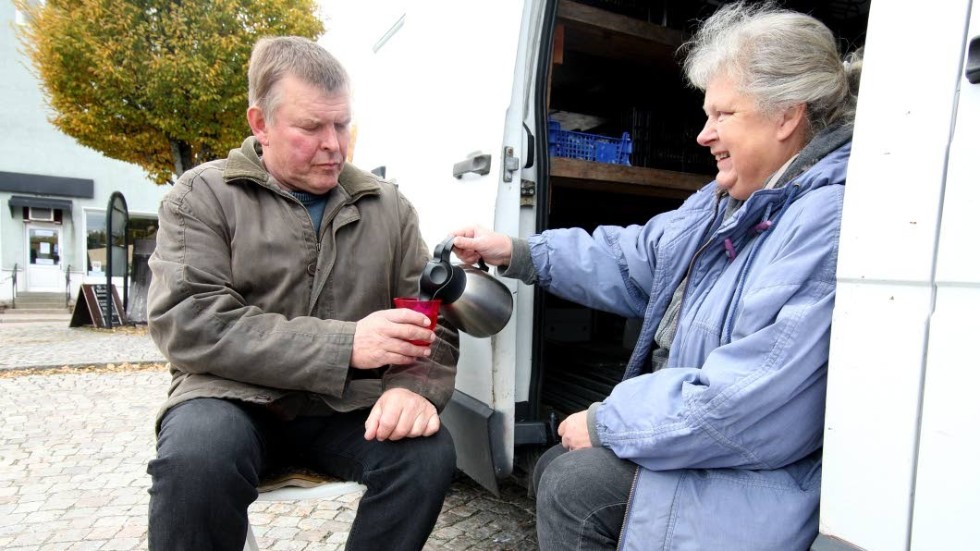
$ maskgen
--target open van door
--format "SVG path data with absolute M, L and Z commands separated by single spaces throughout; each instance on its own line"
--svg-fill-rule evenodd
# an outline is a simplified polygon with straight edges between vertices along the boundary
M 969 65 L 980 65 L 980 16 L 969 0 L 952 0 L 913 10 L 877 0 L 871 6 L 854 139 L 845 198 L 829 368 L 820 528 L 813 551 L 976 549 L 980 528 L 974 519 L 980 507 L 980 479 L 968 459 L 980 452 L 980 408 L 972 394 L 980 384 L 976 347 L 976 314 L 980 309 L 980 264 L 974 259 L 977 209 L 975 156 L 980 147 L 980 84 L 968 81 Z
M 975 520 L 980 507 L 980 476 L 963 460 L 980 455 L 980 406 L 972 393 L 980 386 L 980 374 L 977 347 L 977 314 L 980 310 L 980 263 L 976 258 L 976 214 L 980 208 L 977 192 L 976 154 L 980 149 L 980 7 L 974 2 L 965 44 L 961 47 L 963 66 L 958 82 L 958 102 L 949 150 L 937 259 L 935 307 L 930 326 L 917 466 L 911 537 L 911 550 L 947 549 L 952 550 L 975 549 L 980 541 L 980 526 Z
M 532 190 L 535 141 L 530 92 L 535 89 L 536 67 L 545 2 L 515 0 L 467 2 L 433 2 L 426 0 L 405 0 L 375 43 L 354 87 L 354 114 L 357 131 L 353 162 L 363 169 L 374 169 L 396 183 L 418 210 L 422 234 L 430 249 L 445 239 L 452 230 L 476 223 L 512 235 L 526 235 L 534 230 L 533 211 L 521 208 L 522 188 Z M 498 479 L 509 475 L 513 466 L 515 400 L 527 399 L 515 395 L 515 378 L 530 371 L 530 322 L 534 291 L 511 280 L 503 280 L 514 294 L 515 306 L 511 322 L 498 335 L 480 340 L 461 333 L 461 357 L 453 400 L 440 417 L 455 439 L 459 468 L 495 493 Z

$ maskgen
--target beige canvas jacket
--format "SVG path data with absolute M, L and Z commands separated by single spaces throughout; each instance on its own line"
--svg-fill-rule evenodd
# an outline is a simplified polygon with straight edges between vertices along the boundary
M 174 379 L 158 419 L 174 404 L 200 397 L 217 397 L 265 405 L 287 419 L 299 414 L 319 414 L 370 407 L 386 388 L 403 387 L 426 397 L 441 411 L 453 392 L 458 349 L 457 331 L 441 319 L 430 357 L 406 366 L 391 366 L 369 371 L 349 368 L 356 321 L 375 311 L 391 308 L 393 297 L 418 294 L 418 277 L 430 254 L 420 235 L 416 211 L 394 185 L 348 164 L 328 197 L 318 238 L 305 206 L 279 187 L 262 165 L 258 141 L 250 137 L 224 160 L 205 163 L 184 174 L 161 202 L 156 248 L 149 262 L 152 276 L 148 299 L 148 326 L 153 339 L 167 359 Z

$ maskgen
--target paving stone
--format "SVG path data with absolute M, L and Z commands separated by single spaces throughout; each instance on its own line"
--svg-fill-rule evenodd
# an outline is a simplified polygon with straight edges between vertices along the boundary
M 153 421 L 171 379 L 161 364 L 150 363 L 162 359 L 143 329 L 105 330 L 65 327 L 68 323 L 0 324 L 0 410 L 6 414 L 0 417 L 0 549 L 7 551 L 123 551 L 147 549 L 146 532 L 149 479 L 145 466 L 154 454 Z M 427 551 L 462 550 L 536 550 L 533 504 L 522 487 L 505 480 L 499 499 L 467 477 L 456 476 L 436 526 L 425 547 Z M 328 501 L 256 502 L 249 509 L 251 523 L 262 549 L 308 551 L 339 551 L 344 547 L 362 492 L 354 492 Z

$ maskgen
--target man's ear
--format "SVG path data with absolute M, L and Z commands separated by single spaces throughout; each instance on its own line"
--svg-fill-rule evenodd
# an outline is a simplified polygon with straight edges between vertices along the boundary
M 247 119 L 254 135 L 263 146 L 267 146 L 268 144 L 267 121 L 261 108 L 254 106 L 250 106 L 247 111 Z
M 777 131 L 777 138 L 781 140 L 785 140 L 791 137 L 799 131 L 803 130 L 805 126 L 806 109 L 806 105 L 801 103 L 789 107 L 785 109 L 780 117 L 779 124 Z

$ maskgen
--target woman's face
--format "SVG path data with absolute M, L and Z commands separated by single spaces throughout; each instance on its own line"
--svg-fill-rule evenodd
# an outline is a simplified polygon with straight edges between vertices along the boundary
M 716 178 L 718 185 L 736 199 L 745 200 L 754 192 L 762 188 L 767 178 L 801 149 L 805 142 L 802 121 L 804 109 L 802 105 L 792 107 L 780 113 L 768 114 L 760 112 L 753 98 L 739 91 L 730 77 L 723 75 L 711 80 L 705 90 L 704 110 L 708 118 L 697 139 L 698 144 L 709 148 L 716 161 L 718 173 Z

